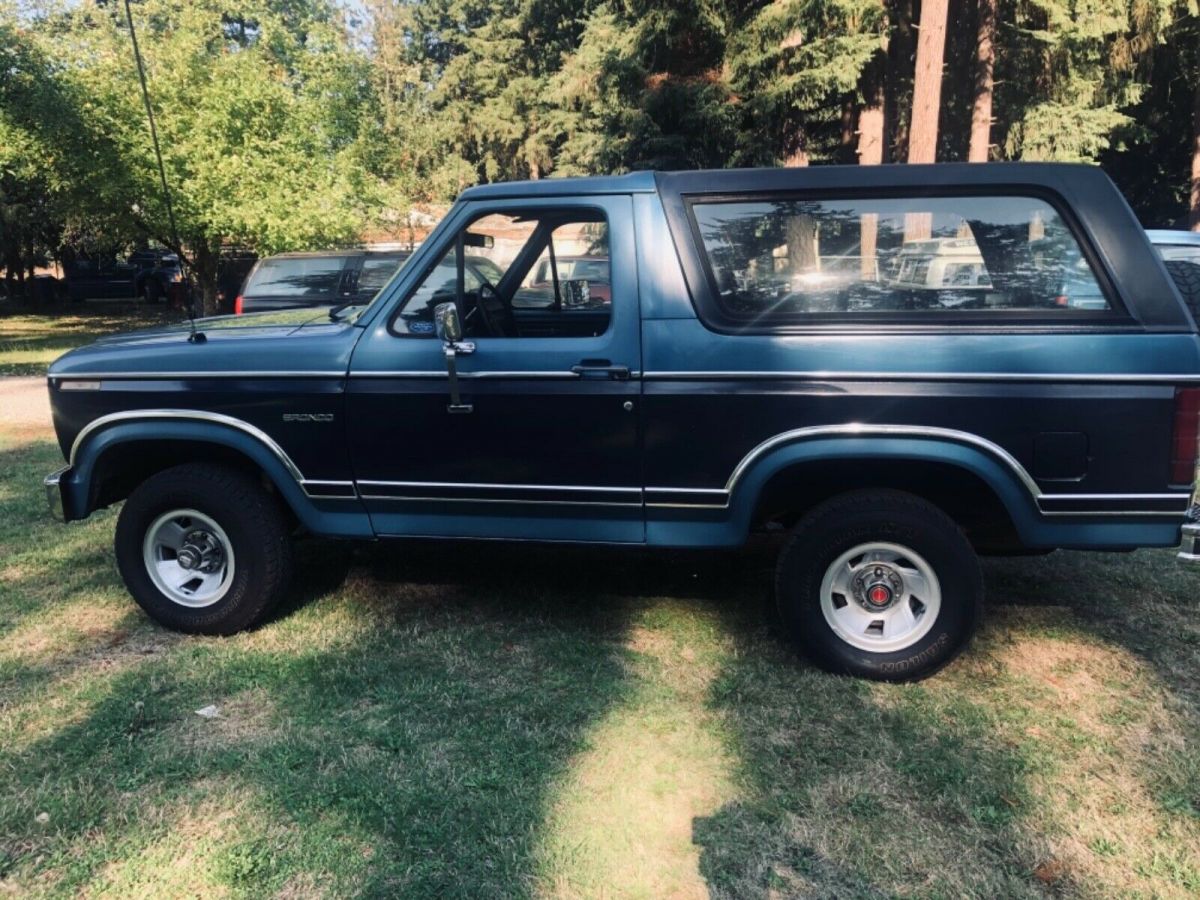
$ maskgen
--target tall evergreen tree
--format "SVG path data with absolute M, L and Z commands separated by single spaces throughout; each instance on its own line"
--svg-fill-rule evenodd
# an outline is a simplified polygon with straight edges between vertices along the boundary
M 1092 162 L 1111 143 L 1114 133 L 1132 122 L 1127 110 L 1137 103 L 1145 85 L 1133 76 L 1137 61 L 1150 48 L 1138 14 L 1141 7 L 1131 0 L 1094 0 L 1085 11 L 1064 0 L 1015 0 L 1004 50 L 997 63 L 997 101 L 1004 112 L 1004 151 L 1009 158 Z
M 731 88 L 737 98 L 743 124 L 735 160 L 751 164 L 804 164 L 810 159 L 825 161 L 848 161 L 853 158 L 853 137 L 862 74 L 878 55 L 888 25 L 885 10 L 879 0 L 784 0 L 780 2 L 747 4 L 732 17 L 726 62 Z M 873 92 L 872 101 L 879 103 L 879 97 Z

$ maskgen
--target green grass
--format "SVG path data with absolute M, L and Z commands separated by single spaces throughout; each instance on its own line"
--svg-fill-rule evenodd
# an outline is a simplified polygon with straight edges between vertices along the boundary
M 1176 563 L 1169 551 L 985 561 L 989 614 L 973 649 L 933 680 L 910 686 L 878 685 L 825 675 L 794 656 L 765 623 L 772 561 L 768 546 L 733 555 L 645 554 L 463 545 L 304 543 L 294 597 L 269 624 L 230 639 L 185 638 L 154 627 L 125 594 L 111 557 L 112 511 L 66 527 L 47 521 L 39 478 L 60 463 L 51 439 L 0 430 L 0 895 L 550 897 L 1191 897 L 1200 886 L 1200 574 Z M 211 703 L 221 710 L 216 720 L 194 714 Z
M 0 375 L 40 376 L 45 374 L 49 364 L 68 350 L 108 333 L 146 327 L 176 321 L 182 317 L 182 313 L 161 305 L 150 307 L 133 303 L 107 303 L 100 305 L 64 302 L 54 307 L 54 312 L 16 312 L 0 315 Z

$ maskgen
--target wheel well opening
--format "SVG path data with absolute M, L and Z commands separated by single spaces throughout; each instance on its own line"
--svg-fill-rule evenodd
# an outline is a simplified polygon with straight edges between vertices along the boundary
M 277 495 L 276 485 L 253 460 L 239 451 L 218 443 L 163 439 L 154 439 L 119 443 L 107 449 L 97 461 L 92 475 L 89 502 L 89 511 L 102 508 L 127 498 L 138 485 L 157 473 L 178 465 L 201 462 L 219 464 L 243 472 L 261 482 L 268 491 Z
M 862 458 L 816 461 L 786 468 L 769 479 L 760 493 L 752 522 L 754 529 L 790 528 L 810 509 L 838 494 L 860 489 L 893 489 L 911 493 L 939 507 L 959 524 L 978 551 L 999 553 L 1019 551 L 1022 546 L 1009 513 L 992 488 L 977 475 L 951 464 L 915 460 L 902 461 Z

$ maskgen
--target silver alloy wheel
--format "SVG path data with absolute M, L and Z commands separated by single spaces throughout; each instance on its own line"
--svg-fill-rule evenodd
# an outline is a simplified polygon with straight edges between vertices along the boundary
M 838 637 L 857 649 L 880 653 L 904 650 L 920 641 L 934 625 L 941 607 L 940 583 L 932 567 L 920 555 L 901 545 L 884 542 L 871 542 L 858 545 L 840 556 L 828 567 L 820 588 L 820 606 L 826 621 Z
M 171 601 L 188 608 L 201 608 L 213 605 L 227 593 L 233 579 L 235 559 L 231 542 L 221 527 L 213 519 L 193 509 L 176 509 L 159 516 L 147 530 L 143 544 L 143 555 L 146 571 L 157 588 Z

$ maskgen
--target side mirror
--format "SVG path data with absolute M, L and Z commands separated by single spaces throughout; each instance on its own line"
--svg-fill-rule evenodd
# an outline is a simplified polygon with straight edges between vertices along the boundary
M 459 385 L 456 360 L 459 354 L 467 355 L 474 352 L 475 346 L 472 342 L 462 342 L 462 327 L 456 304 L 452 302 L 446 302 L 437 305 L 434 309 L 435 334 L 442 340 L 450 393 L 450 403 L 447 408 L 448 412 L 460 414 L 472 412 L 474 406 L 462 402 Z
M 454 344 L 462 339 L 462 328 L 458 313 L 456 304 L 452 302 L 446 302 L 437 305 L 434 310 L 434 319 L 435 331 L 439 339 L 448 344 Z

